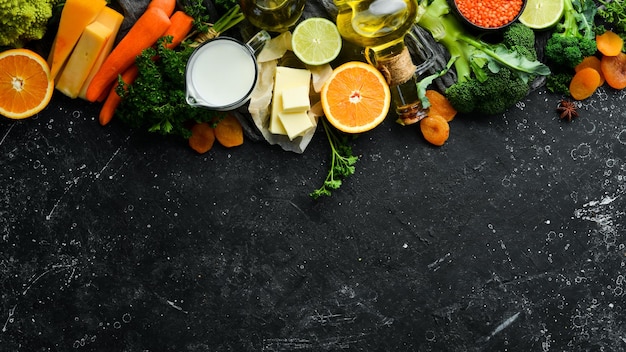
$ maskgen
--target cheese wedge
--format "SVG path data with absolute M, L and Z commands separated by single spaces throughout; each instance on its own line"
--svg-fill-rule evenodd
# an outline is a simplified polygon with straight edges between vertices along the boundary
M 56 89 L 71 98 L 77 97 L 94 64 L 103 50 L 112 33 L 111 29 L 99 22 L 92 22 L 84 30 L 76 46 L 68 60 L 66 65 L 59 77 L 56 84 Z
M 111 29 L 112 32 L 103 49 L 100 53 L 94 64 L 79 93 L 79 97 L 86 100 L 86 92 L 89 84 L 103 63 L 114 47 L 115 41 L 124 19 L 123 15 L 109 7 L 105 7 L 98 15 L 95 21 L 100 23 Z
M 303 86 L 310 87 L 311 71 L 307 69 L 299 69 L 280 66 L 276 68 L 273 94 L 272 101 L 272 106 L 268 130 L 272 133 L 277 134 L 288 135 L 288 134 L 280 119 L 279 114 L 283 109 L 283 92 L 286 90 L 297 87 Z
M 296 87 L 290 88 L 284 90 L 282 96 L 282 111 L 290 113 L 306 111 L 310 109 L 309 88 L 308 84 Z
M 292 140 L 298 137 L 303 135 L 312 128 L 315 127 L 312 120 L 309 116 L 306 110 L 296 112 L 286 112 L 282 111 L 278 113 L 281 123 L 284 128 L 289 139 Z
M 58 30 L 53 43 L 48 59 L 52 78 L 55 79 L 67 61 L 71 53 L 78 41 L 85 27 L 92 22 L 106 5 L 106 0 L 66 0 L 62 11 Z

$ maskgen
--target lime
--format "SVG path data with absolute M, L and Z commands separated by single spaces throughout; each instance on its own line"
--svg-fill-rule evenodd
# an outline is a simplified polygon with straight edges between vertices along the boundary
M 564 12 L 564 0 L 528 0 L 526 5 L 522 13 L 519 18 L 519 21 L 530 28 L 535 29 L 545 29 L 550 28 L 557 24 Z
M 342 38 L 334 22 L 324 18 L 312 17 L 304 20 L 295 27 L 292 36 L 292 48 L 295 55 L 304 63 L 310 65 L 322 65 L 330 62 L 338 56 L 341 50 L 342 44 Z

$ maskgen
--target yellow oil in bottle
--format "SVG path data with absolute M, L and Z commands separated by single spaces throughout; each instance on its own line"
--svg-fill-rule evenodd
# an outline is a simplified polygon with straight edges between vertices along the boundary
M 417 83 L 421 73 L 412 61 L 411 56 L 405 44 L 405 37 L 415 23 L 418 6 L 417 0 L 333 0 L 338 9 L 336 22 L 340 33 L 345 40 L 365 48 L 365 55 L 368 62 L 379 68 L 389 83 L 392 95 L 392 101 L 400 123 L 407 124 L 415 123 L 427 115 L 427 110 L 423 109 L 417 91 Z
M 334 2 L 338 9 L 338 13 L 336 21 L 339 31 L 344 39 L 364 47 L 388 46 L 402 40 L 405 35 L 414 23 L 417 15 L 417 2 L 413 0 L 335 0 Z
M 294 26 L 302 14 L 306 0 L 241 0 L 240 4 L 242 12 L 248 21 L 254 26 L 258 28 L 273 32 L 284 32 L 290 29 Z

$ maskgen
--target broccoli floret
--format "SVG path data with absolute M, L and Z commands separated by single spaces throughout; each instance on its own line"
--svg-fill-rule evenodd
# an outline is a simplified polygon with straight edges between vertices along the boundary
M 503 34 L 503 44 L 509 47 L 517 46 L 522 47 L 529 49 L 534 49 L 535 43 L 535 38 L 534 31 L 525 25 L 518 22 L 511 25 L 507 28 Z
M 573 73 L 563 72 L 557 72 L 552 74 L 546 78 L 546 86 L 547 90 L 553 93 L 560 93 L 568 96 L 570 95 L 569 86 L 570 82 L 573 77 Z
M 447 0 L 422 0 L 418 15 L 417 24 L 431 33 L 434 39 L 443 45 L 456 60 L 453 65 L 457 75 L 457 82 L 451 85 L 444 93 L 457 111 L 466 113 L 477 112 L 491 115 L 503 112 L 530 92 L 529 81 L 539 75 L 549 75 L 550 71 L 548 67 L 537 60 L 534 31 L 520 24 L 511 25 L 504 31 L 502 42 L 493 44 L 484 41 L 468 33 L 451 12 Z
M 64 0 L 0 0 L 0 46 L 12 47 L 16 48 L 23 47 L 27 42 L 43 38 L 46 31 L 48 22 L 53 14 L 53 8 Z
M 442 44 L 456 60 L 454 64 L 457 76 L 460 81 L 476 76 L 484 76 L 485 68 L 494 72 L 503 67 L 509 68 L 512 72 L 525 80 L 534 75 L 547 75 L 551 72 L 547 66 L 536 60 L 531 60 L 502 43 L 496 44 L 487 43 L 468 33 L 456 16 L 452 12 L 447 0 L 422 0 L 418 8 L 417 25 L 429 31 L 435 40 Z M 509 26 L 507 31 L 512 30 L 511 34 L 507 34 L 510 40 L 515 42 L 519 45 L 526 46 L 532 42 L 533 46 L 528 48 L 534 50 L 534 31 L 525 31 L 521 28 L 516 26 Z
M 456 83 L 452 85 L 445 91 L 445 95 L 458 112 L 465 113 L 480 113 L 490 115 L 502 113 L 527 95 L 530 89 L 528 83 L 523 80 L 506 68 L 502 68 L 498 73 L 488 72 L 485 80 L 482 82 L 476 79 L 472 79 Z
M 595 39 L 594 20 L 597 8 L 593 1 L 589 0 L 564 0 L 564 11 L 562 19 L 557 25 L 556 29 L 546 43 L 545 52 L 545 56 L 548 63 L 554 66 L 560 67 L 573 68 L 581 62 L 584 58 L 595 54 L 597 50 Z

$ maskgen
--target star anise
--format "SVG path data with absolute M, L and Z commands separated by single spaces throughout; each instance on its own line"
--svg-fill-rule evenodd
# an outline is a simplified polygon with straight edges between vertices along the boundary
M 566 100 L 560 100 L 556 110 L 559 114 L 560 119 L 567 119 L 570 123 L 573 118 L 578 117 L 577 107 L 576 106 L 574 102 Z

